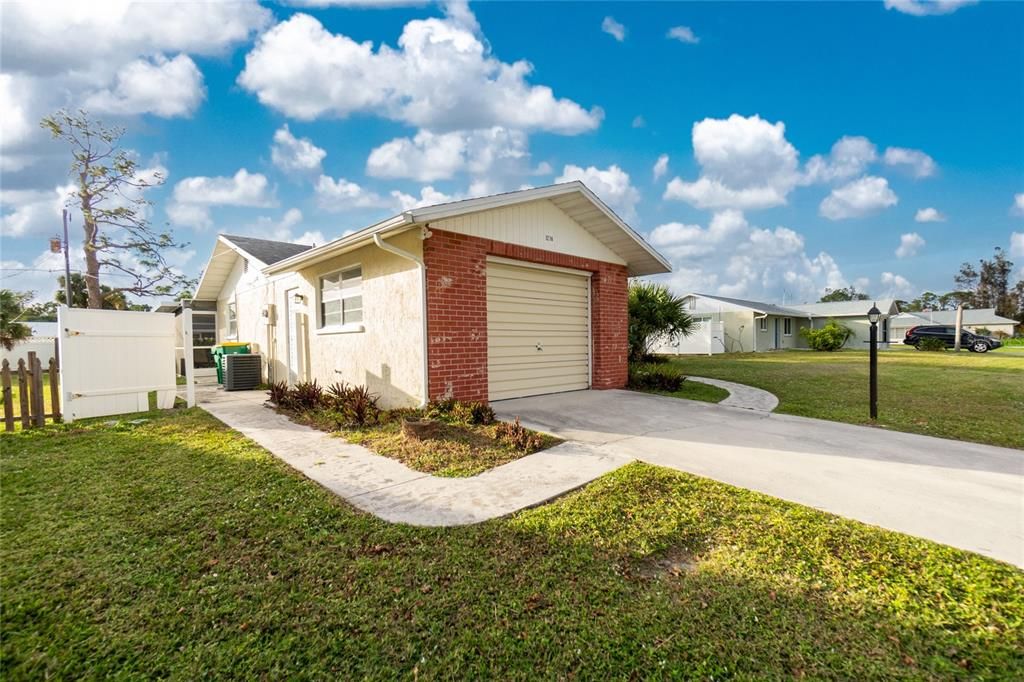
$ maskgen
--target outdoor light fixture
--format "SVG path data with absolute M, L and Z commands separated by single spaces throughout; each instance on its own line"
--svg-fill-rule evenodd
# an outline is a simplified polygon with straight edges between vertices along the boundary
M 870 417 L 873 421 L 877 419 L 877 349 L 878 345 L 877 336 L 877 325 L 881 315 L 881 311 L 877 308 L 877 304 L 873 304 L 867 314 L 870 323 L 869 338 L 869 405 Z
M 303 305 L 305 298 L 301 293 L 295 293 L 293 296 L 293 302 L 297 305 Z

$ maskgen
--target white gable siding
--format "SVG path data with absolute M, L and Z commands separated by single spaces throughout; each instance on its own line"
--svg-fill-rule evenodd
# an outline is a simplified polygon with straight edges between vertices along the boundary
M 551 202 L 545 199 L 431 222 L 430 227 L 443 230 L 602 261 L 625 265 L 625 261 L 599 241 Z

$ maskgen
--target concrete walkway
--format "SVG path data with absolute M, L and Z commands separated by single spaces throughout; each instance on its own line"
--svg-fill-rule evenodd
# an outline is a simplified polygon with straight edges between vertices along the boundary
M 636 459 L 696 474 L 838 514 L 853 519 L 973 551 L 1024 567 L 1024 450 L 1016 450 L 785 415 L 772 414 L 627 391 L 582 391 L 571 393 L 503 401 L 493 404 L 501 419 L 520 416 L 525 425 L 592 447 L 594 453 Z
M 609 452 L 596 452 L 592 447 L 578 443 L 567 443 L 536 453 L 470 478 L 441 478 L 415 471 L 395 460 L 374 454 L 365 448 L 303 425 L 296 424 L 264 406 L 267 394 L 262 391 L 228 392 L 203 388 L 197 395 L 199 405 L 221 421 L 254 441 L 297 470 L 360 509 L 389 521 L 425 526 L 451 526 L 475 523 L 503 516 L 524 508 L 537 505 L 581 486 L 629 462 L 633 458 Z
M 715 386 L 728 391 L 730 395 L 717 404 L 724 406 L 752 410 L 760 412 L 773 412 L 779 404 L 778 398 L 773 394 L 767 391 L 747 385 L 705 377 L 687 376 L 686 380 Z

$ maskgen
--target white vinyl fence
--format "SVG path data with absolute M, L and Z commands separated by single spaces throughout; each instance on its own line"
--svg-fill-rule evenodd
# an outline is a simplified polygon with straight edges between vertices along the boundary
M 710 320 L 697 320 L 692 333 L 688 336 L 678 335 L 661 339 L 655 346 L 654 352 L 658 354 L 678 355 L 691 354 L 716 354 L 725 352 L 724 337 L 724 323 Z
M 156 390 L 158 407 L 162 409 L 173 407 L 176 392 L 175 349 L 175 315 L 167 313 L 81 309 L 60 306 L 58 313 L 58 338 L 61 372 L 61 383 L 65 420 L 69 422 L 78 419 L 149 410 L 148 393 Z M 186 361 L 186 368 L 191 371 L 191 363 Z M 189 404 L 195 403 L 191 394 Z M 191 343 L 191 329 L 187 330 Z

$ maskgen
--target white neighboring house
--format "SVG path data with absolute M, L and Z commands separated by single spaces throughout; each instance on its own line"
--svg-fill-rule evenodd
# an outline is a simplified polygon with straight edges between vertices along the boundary
M 712 334 L 716 342 L 713 352 L 753 352 L 808 347 L 799 330 L 806 328 L 819 328 L 832 318 L 853 331 L 845 347 L 853 349 L 867 349 L 870 325 L 866 314 L 874 302 L 882 313 L 878 333 L 882 348 L 887 347 L 889 340 L 889 319 L 898 314 L 898 309 L 893 299 L 828 303 L 777 305 L 772 303 L 696 293 L 684 296 L 686 308 L 699 324 L 699 332 L 709 325 L 721 325 L 719 333 Z M 689 339 L 666 339 L 657 346 L 655 352 L 667 354 L 709 353 L 701 343 L 694 343 L 692 335 Z
M 943 311 L 915 312 L 904 312 L 894 317 L 891 322 L 893 339 L 893 343 L 902 343 L 908 330 L 916 326 L 927 325 L 935 325 L 954 326 L 956 322 L 956 310 L 945 310 Z M 980 329 L 988 330 L 989 334 L 1012 336 L 1018 324 L 1016 320 L 997 315 L 994 308 L 964 309 L 963 314 L 963 327 L 972 332 L 976 332 Z
M 13 349 L 9 351 L 4 348 L 0 347 L 0 360 L 8 360 L 12 369 L 16 369 L 19 359 L 27 360 L 29 351 L 34 351 L 40 359 L 44 365 L 56 354 L 57 322 L 26 322 L 31 330 L 31 336 L 15 343 Z

